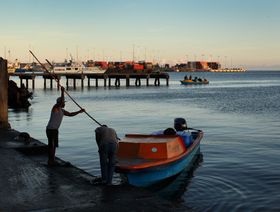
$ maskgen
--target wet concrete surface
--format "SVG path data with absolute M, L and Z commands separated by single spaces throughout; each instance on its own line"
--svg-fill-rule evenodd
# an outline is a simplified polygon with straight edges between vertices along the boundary
M 63 166 L 64 160 L 58 159 L 62 166 L 50 167 L 46 166 L 47 156 L 47 146 L 39 141 L 33 139 L 28 143 L 13 139 L 20 133 L 14 130 L 0 130 L 0 211 L 155 211 L 186 211 L 187 209 L 180 206 L 176 205 L 169 201 L 161 198 L 146 190 L 126 185 L 121 185 L 105 186 L 92 183 L 97 177 L 91 175 L 80 169 L 71 165 Z

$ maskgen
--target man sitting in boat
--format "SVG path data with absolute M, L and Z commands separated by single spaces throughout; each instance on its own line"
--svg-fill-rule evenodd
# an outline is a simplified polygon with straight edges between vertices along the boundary
M 168 129 L 157 131 L 152 133 L 152 135 L 176 135 L 176 131 L 172 128 L 166 128 Z
M 192 137 L 190 132 L 184 130 L 187 130 L 187 124 L 185 119 L 183 118 L 175 118 L 174 121 L 174 127 L 176 130 L 177 132 L 175 133 L 183 138 L 181 139 L 183 139 L 186 146 L 187 147 L 188 147 L 192 144 L 193 140 L 192 142 Z

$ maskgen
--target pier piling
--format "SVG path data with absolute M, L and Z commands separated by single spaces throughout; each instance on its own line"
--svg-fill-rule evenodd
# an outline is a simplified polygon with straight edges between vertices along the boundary
M 0 58 L 0 129 L 6 129 L 10 128 L 10 126 L 8 122 L 8 83 L 9 77 L 8 79 L 7 64 L 7 60 L 5 60 L 2 58 Z
M 76 88 L 76 80 L 79 79 L 81 80 L 81 86 L 83 89 L 84 85 L 84 81 L 83 83 L 85 76 L 84 74 L 65 74 L 66 80 L 66 86 L 68 90 L 69 86 L 69 79 L 72 79 L 73 81 L 73 86 L 75 90 Z
M 53 75 L 45 74 L 43 75 L 44 83 L 44 88 L 45 90 L 47 86 L 46 83 L 47 85 L 46 81 L 49 80 L 50 80 L 50 88 L 53 89 L 53 81 L 55 77 L 57 84 L 56 82 L 57 86 L 57 90 L 59 90 L 60 78 L 62 78 L 58 75 Z
M 24 80 L 26 81 L 25 86 L 28 90 L 29 86 L 29 80 L 33 81 L 32 82 L 32 88 L 34 91 L 35 87 L 35 75 L 33 74 L 23 74 L 25 75 L 21 75 L 19 76 L 20 80 L 20 87 L 22 87 L 23 81 Z

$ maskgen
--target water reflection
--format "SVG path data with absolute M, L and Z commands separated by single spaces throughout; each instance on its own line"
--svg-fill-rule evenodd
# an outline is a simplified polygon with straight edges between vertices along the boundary
M 13 117 L 16 121 L 22 121 L 23 119 L 27 121 L 28 122 L 32 121 L 33 115 L 33 108 L 18 108 L 16 109 L 9 109 L 8 112 L 9 117 Z M 26 118 L 23 118 L 24 117 Z
M 200 166 L 203 161 L 203 155 L 204 154 L 200 153 L 195 160 L 192 166 L 190 167 L 185 168 L 180 174 L 168 179 L 165 181 L 155 185 L 149 188 L 149 190 L 162 197 L 169 200 L 177 202 L 181 202 L 181 198 L 184 193 L 186 192 L 191 181 L 194 176 L 193 174 L 196 169 Z

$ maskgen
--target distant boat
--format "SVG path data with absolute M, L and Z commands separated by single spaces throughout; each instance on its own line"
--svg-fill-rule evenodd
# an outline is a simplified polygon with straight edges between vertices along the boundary
M 179 81 L 182 83 L 180 84 L 187 85 L 196 85 L 209 84 L 209 81 L 204 79 L 205 80 L 198 81 L 197 79 L 196 81 L 192 80 L 183 80 Z
M 182 138 L 177 135 L 150 135 L 128 134 L 119 143 L 119 148 L 117 157 L 116 172 L 120 173 L 123 178 L 131 185 L 141 187 L 148 187 L 154 185 L 170 178 L 178 174 L 187 168 L 191 168 L 200 151 L 200 142 L 203 136 L 203 132 L 199 130 L 194 130 L 191 132 L 194 140 L 190 147 L 186 147 Z
M 71 74 L 72 73 L 79 73 L 83 74 L 92 73 L 104 73 L 105 71 L 98 67 L 86 67 L 81 63 L 74 62 L 70 61 L 70 62 L 61 63 L 59 64 L 55 64 L 53 68 L 53 73 L 59 74 L 59 73 L 63 74 L 67 73 Z

